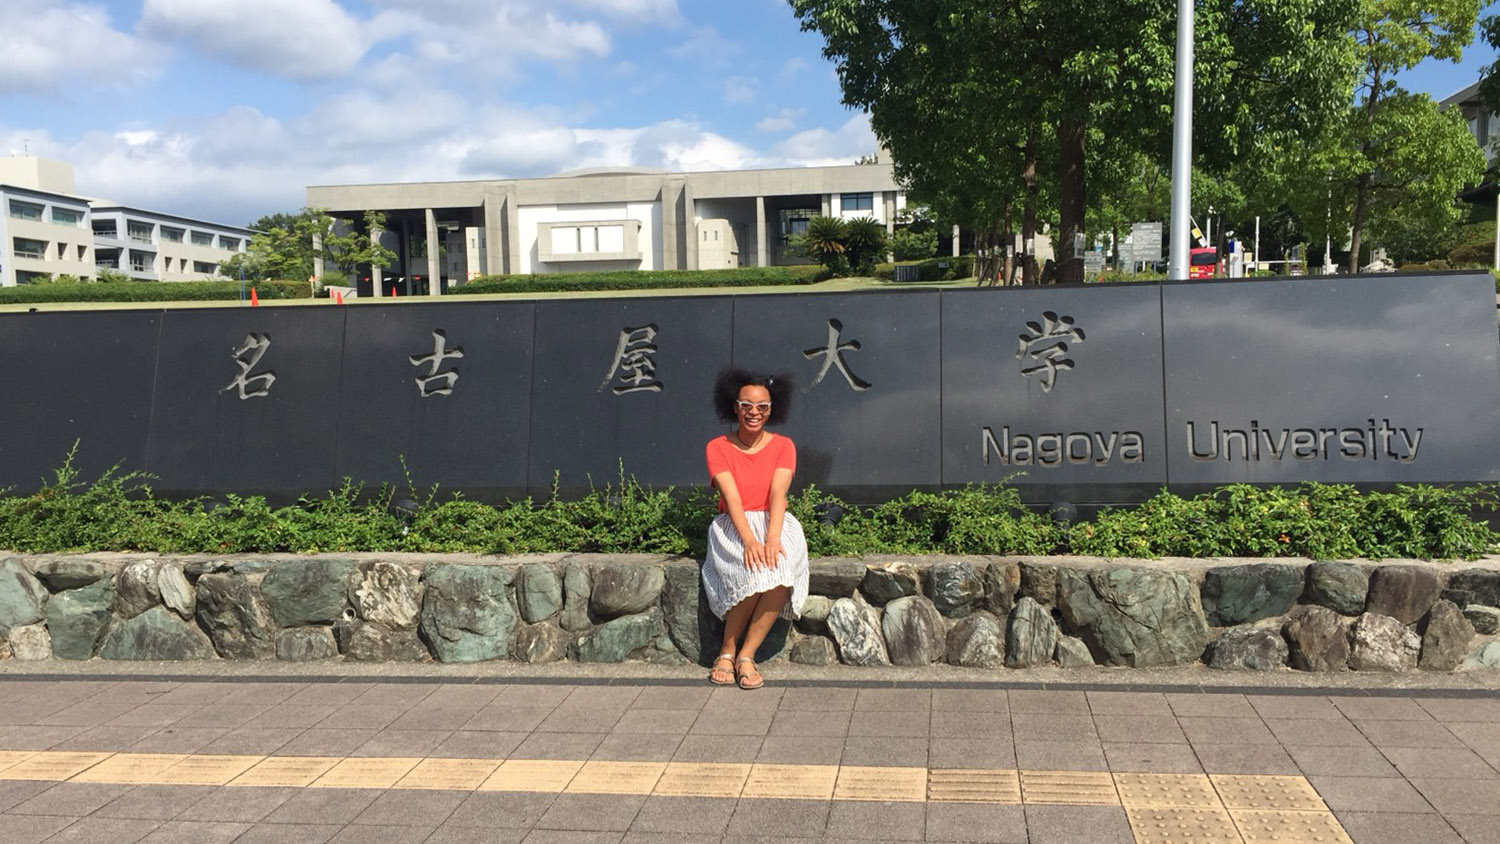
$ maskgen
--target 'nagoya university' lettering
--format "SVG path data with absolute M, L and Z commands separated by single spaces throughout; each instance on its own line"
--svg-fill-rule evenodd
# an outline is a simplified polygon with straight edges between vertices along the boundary
M 1424 428 L 1392 427 L 1391 420 L 1369 418 L 1365 427 L 1281 428 L 1262 427 L 1257 420 L 1251 420 L 1248 428 L 1230 428 L 1212 420 L 1202 427 L 1191 421 L 1186 423 L 1189 452 L 1192 459 L 1200 461 L 1279 461 L 1289 459 L 1305 461 L 1327 460 L 1335 456 L 1347 461 L 1372 460 L 1393 460 L 1400 463 L 1411 463 L 1416 460 Z
M 1039 434 L 1012 433 L 1010 426 L 1002 426 L 999 438 L 990 427 L 982 427 L 982 447 L 983 463 L 988 466 L 993 458 L 1003 465 L 1055 467 L 1067 464 L 1105 466 L 1117 459 L 1123 463 L 1144 463 L 1143 434 L 1133 431 L 1049 433 Z

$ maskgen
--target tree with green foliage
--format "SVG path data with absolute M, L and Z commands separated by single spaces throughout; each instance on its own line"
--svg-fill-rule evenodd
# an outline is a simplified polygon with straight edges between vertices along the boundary
M 976 219 L 1003 220 L 1020 203 L 1035 215 L 1039 180 L 1054 183 L 1062 245 L 1084 231 L 1091 138 L 1115 151 L 1137 150 L 1163 162 L 1170 146 L 1176 15 L 1174 2 L 1105 1 L 1082 12 L 1074 5 L 1036 0 L 999 4 L 985 0 L 788 0 L 805 28 L 825 38 L 824 55 L 836 64 L 847 105 L 869 111 L 876 134 L 892 151 L 900 178 L 941 216 L 972 225 Z M 1247 153 L 1267 139 L 1307 132 L 1347 102 L 1352 52 L 1347 37 L 1355 0 L 1209 0 L 1198 4 L 1195 79 L 1196 146 L 1201 160 L 1219 163 Z M 1068 257 L 1060 265 L 1060 281 L 1082 281 L 1082 262 Z
M 884 225 L 872 217 L 867 216 L 847 220 L 844 224 L 845 235 L 844 244 L 848 262 L 854 274 L 860 276 L 873 276 L 876 263 L 883 261 L 889 247 L 888 240 Z
M 846 253 L 846 245 L 847 229 L 843 220 L 826 216 L 816 216 L 809 219 L 805 232 L 796 238 L 794 247 L 822 265 L 835 276 L 848 275 L 849 263 Z
M 321 256 L 326 264 L 331 264 L 347 275 L 353 275 L 359 265 L 387 267 L 396 260 L 396 253 L 371 239 L 370 233 L 384 228 L 385 214 L 374 211 L 365 212 L 362 226 L 355 226 L 332 216 L 322 209 L 305 208 L 296 214 L 277 213 L 263 217 L 249 227 L 255 232 L 246 252 L 237 254 L 220 264 L 220 274 L 230 278 L 272 278 L 301 281 L 314 275 L 315 258 Z

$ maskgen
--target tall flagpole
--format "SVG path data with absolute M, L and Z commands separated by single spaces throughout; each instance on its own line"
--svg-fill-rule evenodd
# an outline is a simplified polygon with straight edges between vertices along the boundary
M 1177 0 L 1178 13 L 1175 78 L 1170 237 L 1170 254 L 1167 278 L 1181 280 L 1188 278 L 1191 218 L 1190 214 L 1192 145 L 1192 112 L 1194 35 L 1193 0 Z

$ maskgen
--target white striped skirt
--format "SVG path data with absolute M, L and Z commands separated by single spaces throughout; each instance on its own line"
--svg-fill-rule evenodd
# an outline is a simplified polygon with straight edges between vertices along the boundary
M 809 568 L 807 547 L 801 524 L 789 513 L 784 514 L 780 542 L 785 553 L 775 568 L 751 570 L 745 566 L 743 546 L 727 512 L 716 517 L 709 528 L 707 557 L 702 567 L 702 578 L 710 607 L 716 616 L 722 619 L 729 609 L 751 596 L 782 586 L 791 587 L 791 598 L 781 612 L 782 617 L 794 620 L 799 617 L 808 593 Z M 769 514 L 766 510 L 753 510 L 744 514 L 754 535 L 764 542 Z

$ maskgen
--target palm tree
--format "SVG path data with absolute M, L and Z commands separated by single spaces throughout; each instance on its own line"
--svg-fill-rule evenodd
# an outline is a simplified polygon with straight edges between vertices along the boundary
M 844 241 L 850 263 L 857 274 L 866 275 L 873 273 L 874 265 L 887 250 L 887 235 L 883 224 L 870 217 L 866 216 L 847 221 L 844 225 L 845 233 Z

